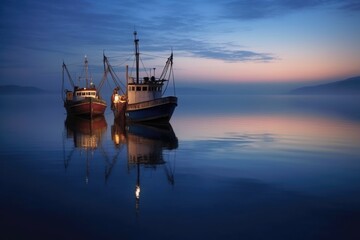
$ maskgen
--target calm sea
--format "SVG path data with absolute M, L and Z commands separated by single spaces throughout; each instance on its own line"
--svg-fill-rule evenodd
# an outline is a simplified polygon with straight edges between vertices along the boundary
M 1 96 L 0 142 L 0 239 L 360 239 L 360 97 L 290 96 L 182 95 L 169 126 L 160 127 L 114 123 L 111 111 L 107 109 L 105 117 L 91 121 L 67 118 L 59 95 L 24 96 Z

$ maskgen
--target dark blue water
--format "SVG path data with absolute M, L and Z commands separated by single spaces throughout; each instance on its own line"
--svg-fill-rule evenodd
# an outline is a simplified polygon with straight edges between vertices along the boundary
M 114 123 L 111 112 L 107 110 L 105 117 L 92 122 L 67 118 L 59 95 L 23 96 L 1 96 L 0 144 L 0 239 L 360 239 L 360 97 L 290 96 L 195 96 L 189 95 L 179 96 L 179 105 L 169 126 L 157 127 Z

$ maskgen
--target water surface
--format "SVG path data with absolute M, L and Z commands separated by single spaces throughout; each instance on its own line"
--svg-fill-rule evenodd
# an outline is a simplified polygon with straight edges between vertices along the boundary
M 360 106 L 358 97 L 294 96 L 283 96 L 189 95 L 179 96 L 179 105 L 169 126 L 160 127 L 114 123 L 111 112 L 108 108 L 105 117 L 91 121 L 67 118 L 59 95 L 21 96 L 1 96 L 0 145 L 0 173 L 1 239 L 39 238 L 44 239 L 319 239 L 359 239 L 360 233 Z

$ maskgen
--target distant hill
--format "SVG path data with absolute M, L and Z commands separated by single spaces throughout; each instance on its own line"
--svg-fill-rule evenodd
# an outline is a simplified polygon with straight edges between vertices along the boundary
M 347 79 L 326 84 L 317 85 L 315 86 L 309 86 L 295 89 L 290 92 L 292 94 L 324 94 L 331 94 L 336 95 L 336 94 L 340 95 L 347 94 L 360 94 L 360 76 L 359 76 Z
M 4 95 L 19 94 L 42 94 L 48 92 L 44 90 L 39 88 L 27 86 L 9 85 L 3 85 L 1 86 L 0 87 L 0 94 Z

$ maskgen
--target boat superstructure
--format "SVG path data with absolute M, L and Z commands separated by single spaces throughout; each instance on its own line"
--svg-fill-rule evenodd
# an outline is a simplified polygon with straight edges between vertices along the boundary
M 88 69 L 88 61 L 86 56 L 85 59 L 85 81 L 86 83 L 84 87 L 75 86 L 75 85 L 70 75 L 66 65 L 63 62 L 63 87 L 64 85 L 64 73 L 66 72 L 72 86 L 74 90 L 65 90 L 64 106 L 66 110 L 68 115 L 80 116 L 88 118 L 91 118 L 103 115 L 107 106 L 105 101 L 99 96 L 99 90 L 95 86 L 91 79 L 89 82 Z

